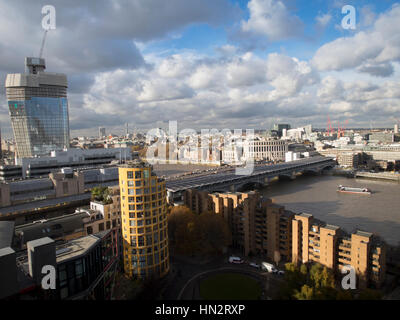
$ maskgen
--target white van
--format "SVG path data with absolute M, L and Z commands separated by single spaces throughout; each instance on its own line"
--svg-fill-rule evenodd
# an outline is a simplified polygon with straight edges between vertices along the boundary
M 243 263 L 243 260 L 239 257 L 238 257 L 233 256 L 229 257 L 229 263 L 232 263 L 239 264 Z

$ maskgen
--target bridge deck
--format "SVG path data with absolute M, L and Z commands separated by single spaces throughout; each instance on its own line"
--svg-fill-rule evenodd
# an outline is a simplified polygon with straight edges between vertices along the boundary
M 289 171 L 295 169 L 300 169 L 309 166 L 317 166 L 327 162 L 331 162 L 334 158 L 324 157 L 314 157 L 310 158 L 306 158 L 295 161 L 288 162 L 272 165 L 254 165 L 254 169 L 251 175 L 235 175 L 235 169 L 229 170 L 230 171 L 219 172 L 204 176 L 186 176 L 173 180 L 167 180 L 166 186 L 169 191 L 176 192 L 192 188 L 198 188 L 231 182 L 239 181 L 260 176 L 265 176 L 277 174 Z

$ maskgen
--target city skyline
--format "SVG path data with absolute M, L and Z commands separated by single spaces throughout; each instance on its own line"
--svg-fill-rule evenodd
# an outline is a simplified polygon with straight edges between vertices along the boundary
M 348 119 L 348 127 L 392 127 L 396 121 L 395 114 L 400 108 L 398 34 L 400 27 L 400 6 L 391 1 L 380 2 L 352 1 L 317 1 L 312 9 L 303 1 L 252 0 L 248 1 L 221 0 L 201 4 L 197 1 L 174 0 L 167 8 L 158 1 L 100 3 L 95 6 L 85 0 L 72 9 L 59 1 L 52 1 L 57 13 L 57 28 L 48 32 L 43 57 L 47 60 L 48 71 L 66 73 L 69 79 L 71 136 L 96 135 L 99 126 L 106 127 L 108 132 L 115 132 L 129 122 L 131 128 L 152 128 L 161 127 L 170 120 L 177 120 L 182 126 L 196 129 L 207 128 L 270 128 L 273 123 L 291 123 L 294 127 L 311 123 L 314 127 L 325 128 L 328 114 L 334 126 Z M 43 32 L 41 25 L 43 0 L 36 3 L 20 1 L 1 5 L 3 31 L 0 44 L 2 48 L 0 74 L 5 81 L 5 74 L 22 72 L 20 60 L 27 56 L 37 56 Z M 5 137 L 12 137 L 5 93 L 0 94 L 0 124 Z M 343 5 L 353 5 L 356 10 L 356 30 L 342 28 L 341 21 L 345 15 L 341 12 Z M 10 29 L 16 31 L 11 38 Z

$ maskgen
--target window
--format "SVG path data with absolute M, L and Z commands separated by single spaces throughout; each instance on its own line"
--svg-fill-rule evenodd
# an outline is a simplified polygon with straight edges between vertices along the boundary
M 93 228 L 90 226 L 88 226 L 87 229 L 87 234 L 89 235 L 93 233 Z
M 104 231 L 104 223 L 100 223 L 99 226 L 99 231 Z
M 143 236 L 139 236 L 138 239 L 138 246 L 144 246 L 144 237 Z
M 128 186 L 133 187 L 134 185 L 134 181 L 128 181 Z
M 68 194 L 68 182 L 63 182 L 63 190 L 64 194 Z
M 135 179 L 141 179 L 141 171 L 135 171 Z
M 133 171 L 128 171 L 127 174 L 127 178 L 129 179 L 133 179 Z
M 128 189 L 128 194 L 130 195 L 134 195 L 134 189 Z

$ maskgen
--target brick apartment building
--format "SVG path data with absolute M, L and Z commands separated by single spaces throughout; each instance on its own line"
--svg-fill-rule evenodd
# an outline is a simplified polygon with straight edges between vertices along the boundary
M 184 192 L 184 204 L 194 212 L 198 214 L 205 212 L 213 212 L 222 215 L 227 222 L 232 233 L 232 241 L 234 247 L 242 249 L 245 255 L 252 253 L 265 255 L 274 260 L 279 252 L 280 260 L 287 261 L 291 259 L 291 221 L 295 214 L 283 208 L 285 207 L 274 204 L 271 199 L 262 198 L 260 194 L 254 191 L 245 193 L 236 192 L 220 193 L 214 193 L 210 194 L 204 191 L 199 191 L 191 189 Z
M 339 227 L 327 224 L 306 213 L 296 214 L 275 203 L 270 199 L 262 197 L 259 193 L 254 191 L 243 193 L 236 192 L 218 193 L 207 193 L 206 191 L 188 190 L 184 193 L 184 204 L 195 213 L 212 212 L 223 215 L 232 232 L 233 246 L 242 249 L 245 256 L 251 253 L 263 255 L 274 261 L 289 261 L 300 263 L 317 262 L 338 272 L 346 265 L 351 265 L 355 270 L 361 287 L 371 286 L 379 288 L 385 279 L 386 267 L 386 245 L 382 240 L 370 233 L 362 231 L 358 231 L 350 235 Z

